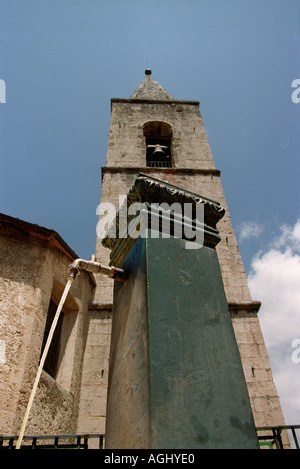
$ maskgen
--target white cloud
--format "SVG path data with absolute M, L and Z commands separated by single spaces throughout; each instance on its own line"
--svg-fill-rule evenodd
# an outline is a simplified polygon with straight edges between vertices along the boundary
M 257 239 L 264 229 L 264 227 L 258 223 L 253 221 L 243 221 L 245 222 L 241 222 L 240 226 L 238 227 L 239 237 L 239 241 L 241 242 L 252 238 Z
M 300 218 L 294 226 L 285 225 L 281 227 L 281 235 L 274 240 L 266 252 L 261 252 L 253 259 L 248 280 L 253 299 L 262 301 L 262 306 L 259 315 L 262 329 L 271 362 L 274 379 L 279 395 L 287 424 L 300 424 L 300 364 L 292 358 L 298 356 L 294 347 L 298 342 L 294 339 L 300 339 Z

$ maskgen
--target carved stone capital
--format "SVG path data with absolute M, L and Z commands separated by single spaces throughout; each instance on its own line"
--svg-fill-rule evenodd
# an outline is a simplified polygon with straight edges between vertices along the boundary
M 204 234 L 204 244 L 213 248 L 220 241 L 219 232 L 216 225 L 220 219 L 224 216 L 225 210 L 219 203 L 213 200 L 181 188 L 159 179 L 140 173 L 129 191 L 123 204 L 118 211 L 102 242 L 103 246 L 113 250 L 121 243 L 120 239 L 123 238 L 122 243 L 129 232 L 124 236 L 124 226 L 128 227 L 132 221 L 137 217 L 136 213 L 130 215 L 130 207 L 134 204 L 142 204 L 141 211 L 149 222 L 156 220 L 156 230 L 163 232 L 164 221 L 168 219 L 171 223 L 173 231 L 177 229 L 180 222 L 185 228 L 185 232 L 191 231 L 202 230 Z M 201 203 L 203 207 L 203 219 L 199 220 L 197 216 L 197 209 Z M 181 214 L 172 210 L 172 204 L 177 204 L 181 209 Z M 186 216 L 185 210 L 187 206 L 184 204 L 189 204 L 190 211 L 190 215 Z M 156 207 L 162 207 L 161 211 Z M 151 225 L 147 227 L 154 229 Z M 123 236 L 119 235 L 122 231 Z

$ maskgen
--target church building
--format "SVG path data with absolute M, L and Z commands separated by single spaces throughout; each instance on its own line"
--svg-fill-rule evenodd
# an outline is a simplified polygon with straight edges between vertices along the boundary
M 217 211 L 216 225 L 211 227 L 211 246 L 204 234 L 204 244 L 215 252 L 228 315 L 228 327 L 232 327 L 234 340 L 255 427 L 285 425 L 259 320 L 260 299 L 251 298 L 246 276 L 221 182 L 221 172 L 215 166 L 199 107 L 199 101 L 176 99 L 153 78 L 151 70 L 147 69 L 143 80 L 130 97 L 111 99 L 111 116 L 106 163 L 102 170 L 102 185 L 99 216 L 99 227 L 104 216 L 104 209 L 112 206 L 119 209 L 127 195 L 138 192 L 148 186 L 166 196 L 173 195 L 176 202 L 183 197 L 194 204 L 202 198 L 205 210 Z M 128 377 L 115 374 L 124 366 L 112 363 L 121 352 L 111 350 L 112 316 L 118 312 L 118 287 L 113 279 L 100 274 L 82 271 L 73 284 L 62 311 L 44 367 L 26 429 L 26 435 L 117 433 L 107 419 L 114 420 L 112 405 L 107 404 L 108 388 L 112 402 L 119 395 L 116 389 L 120 385 L 120 395 L 139 393 L 141 389 L 129 382 L 139 378 L 128 369 Z M 0 435 L 18 435 L 43 348 L 68 275 L 68 267 L 78 256 L 59 235 L 56 231 L 0 214 L 0 256 L 1 260 L 0 283 Z M 107 266 L 113 262 L 118 262 L 116 254 L 112 261 L 115 243 L 99 229 L 95 249 L 95 260 Z M 173 270 L 178 268 L 187 296 L 190 275 L 179 258 L 173 261 Z M 148 303 L 164 302 L 164 295 L 156 288 L 156 295 L 148 292 Z M 149 400 L 153 419 L 155 403 L 152 394 Z M 121 411 L 126 413 L 126 405 L 119 396 Z M 193 253 L 192 248 L 189 255 L 193 263 L 199 254 Z M 153 374 L 149 381 L 168 378 Z M 180 306 L 175 314 L 182 315 L 180 325 L 185 317 Z M 119 330 L 115 337 L 117 347 L 121 340 Z M 140 445 L 152 444 L 141 437 Z M 197 311 L 197 294 L 192 307 Z M 174 325 L 173 333 L 182 337 Z M 161 422 L 155 429 L 159 435 Z M 209 328 L 213 335 L 217 329 Z M 207 289 L 214 288 L 208 282 Z M 225 370 L 221 378 L 226 380 Z M 127 425 L 127 417 L 121 425 Z M 140 354 L 138 346 L 134 353 Z M 232 428 L 239 425 L 236 420 Z M 193 300 L 188 296 L 186 303 Z M 127 326 L 121 322 L 120 328 Z

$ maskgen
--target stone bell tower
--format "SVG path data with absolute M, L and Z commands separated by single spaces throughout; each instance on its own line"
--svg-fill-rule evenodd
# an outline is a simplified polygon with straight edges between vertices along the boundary
M 277 392 L 273 381 L 271 369 L 258 318 L 260 302 L 252 300 L 249 290 L 246 276 L 231 221 L 220 178 L 220 171 L 215 166 L 197 101 L 174 99 L 151 75 L 151 71 L 147 68 L 145 78 L 129 98 L 111 98 L 111 117 L 106 164 L 102 169 L 102 186 L 100 213 L 100 220 L 104 214 L 101 209 L 107 203 L 111 204 L 118 210 L 120 203 L 120 196 L 125 196 L 140 173 L 165 181 L 175 186 L 217 201 L 225 208 L 225 214 L 218 224 L 221 240 L 216 247 L 226 299 L 238 347 L 256 426 L 278 425 L 284 422 Z M 107 386 L 110 329 L 113 295 L 113 280 L 99 277 L 92 304 L 91 324 L 95 333 L 92 340 L 97 342 L 99 352 L 97 368 L 102 372 L 94 383 L 89 382 L 82 390 L 82 399 L 88 402 L 90 393 L 99 405 L 102 425 L 105 418 L 105 405 Z M 109 264 L 110 251 L 104 247 L 98 236 L 96 246 L 96 258 L 102 263 Z M 99 419 L 95 415 L 95 431 L 99 431 Z M 89 369 L 89 356 L 86 354 L 84 368 Z M 83 406 L 85 414 L 87 407 Z

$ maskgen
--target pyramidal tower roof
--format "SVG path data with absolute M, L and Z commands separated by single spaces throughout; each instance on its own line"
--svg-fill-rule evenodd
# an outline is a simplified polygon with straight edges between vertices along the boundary
M 140 99 L 161 100 L 165 100 L 172 101 L 176 99 L 167 91 L 157 81 L 152 78 L 151 71 L 148 67 L 145 71 L 145 78 L 136 89 L 130 98 L 133 99 Z

